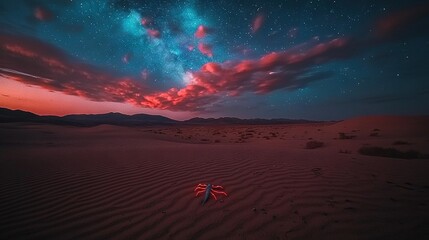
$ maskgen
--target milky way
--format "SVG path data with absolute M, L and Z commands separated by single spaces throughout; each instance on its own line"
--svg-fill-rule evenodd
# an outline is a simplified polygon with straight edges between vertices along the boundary
M 429 50 L 429 5 L 423 1 L 361 1 L 354 3 L 347 1 L 97 1 L 59 1 L 23 0 L 2 2 L 0 6 L 0 53 L 0 74 L 4 78 L 99 102 L 121 102 L 147 109 L 156 109 L 191 113 L 207 116 L 278 117 L 322 119 L 335 119 L 367 114 L 428 114 L 429 86 L 426 72 Z

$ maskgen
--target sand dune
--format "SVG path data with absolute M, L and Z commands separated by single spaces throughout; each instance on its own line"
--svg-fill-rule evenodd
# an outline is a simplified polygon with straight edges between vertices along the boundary
M 89 128 L 85 128 L 22 124 L 0 124 L 0 179 L 0 239 L 382 239 L 426 239 L 429 235 L 428 225 L 429 179 L 429 159 L 395 159 L 360 155 L 357 150 L 364 145 L 413 149 L 424 152 L 429 150 L 427 118 L 397 118 L 382 117 L 349 120 L 340 123 L 261 126 L 222 126 L 126 128 L 105 125 Z M 203 207 L 200 203 L 201 198 L 195 198 L 193 190 L 196 184 L 208 182 L 224 186 L 229 195 L 216 201 L 210 199 Z M 324 146 L 316 149 L 304 149 L 309 140 L 323 141 Z M 340 140 L 339 131 L 353 138 Z M 398 146 L 391 144 L 399 140 L 409 143 Z M 377 129 L 377 136 L 369 136 Z

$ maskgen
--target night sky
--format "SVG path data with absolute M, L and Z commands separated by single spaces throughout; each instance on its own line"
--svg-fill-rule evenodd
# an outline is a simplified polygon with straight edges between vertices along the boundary
M 340 119 L 364 115 L 429 114 L 429 83 L 428 79 L 429 31 L 429 4 L 425 1 L 231 1 L 165 1 L 51 0 L 15 0 L 0 2 L 0 106 L 31 111 L 35 113 L 61 115 L 75 113 L 94 113 L 111 112 L 160 114 L 178 119 L 184 119 L 197 116 L 206 117 L 232 116 L 246 118 L 302 118 L 318 120 Z

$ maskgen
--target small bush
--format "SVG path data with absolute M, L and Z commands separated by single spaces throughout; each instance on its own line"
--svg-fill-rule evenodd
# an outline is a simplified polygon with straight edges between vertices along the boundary
M 306 149 L 313 149 L 322 147 L 324 144 L 323 142 L 317 141 L 310 141 L 306 143 Z
M 410 150 L 408 151 L 400 151 L 394 148 L 371 147 L 370 147 L 362 147 L 359 149 L 359 153 L 363 155 L 374 156 L 387 157 L 394 158 L 409 159 L 413 159 L 421 157 L 425 157 L 426 156 L 421 154 L 417 151 Z
M 349 135 L 344 134 L 346 133 L 341 132 L 337 133 L 339 134 L 339 139 L 352 139 L 356 137 L 357 136 Z
M 374 137 L 378 137 L 379 135 L 379 133 L 378 132 L 374 132 L 372 133 L 368 136 Z
M 393 145 L 410 145 L 410 143 L 405 141 L 401 141 L 399 140 L 394 142 L 393 141 Z

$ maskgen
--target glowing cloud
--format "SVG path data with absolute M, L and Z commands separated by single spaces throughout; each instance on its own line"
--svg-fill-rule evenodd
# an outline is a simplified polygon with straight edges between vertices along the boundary
M 42 21 L 49 21 L 53 19 L 53 13 L 48 9 L 47 8 L 38 6 L 39 7 L 35 7 L 34 12 L 34 16 L 37 20 Z
M 147 29 L 148 34 L 152 37 L 155 38 L 160 38 L 161 34 L 158 30 L 152 29 Z
M 150 27 L 148 26 L 152 24 L 152 20 L 150 18 L 146 18 L 144 17 L 142 18 L 141 19 L 141 25 L 145 27 Z
M 209 57 L 213 57 L 213 55 L 212 46 L 208 44 L 203 43 L 199 43 L 198 46 L 199 51 L 203 54 Z
M 256 16 L 252 23 L 251 28 L 252 33 L 256 33 L 262 26 L 264 22 L 265 18 L 266 17 L 262 14 L 260 14 Z
M 199 25 L 194 35 L 195 37 L 199 38 L 203 38 L 208 34 L 212 33 L 213 31 L 212 29 L 207 27 L 203 25 Z

